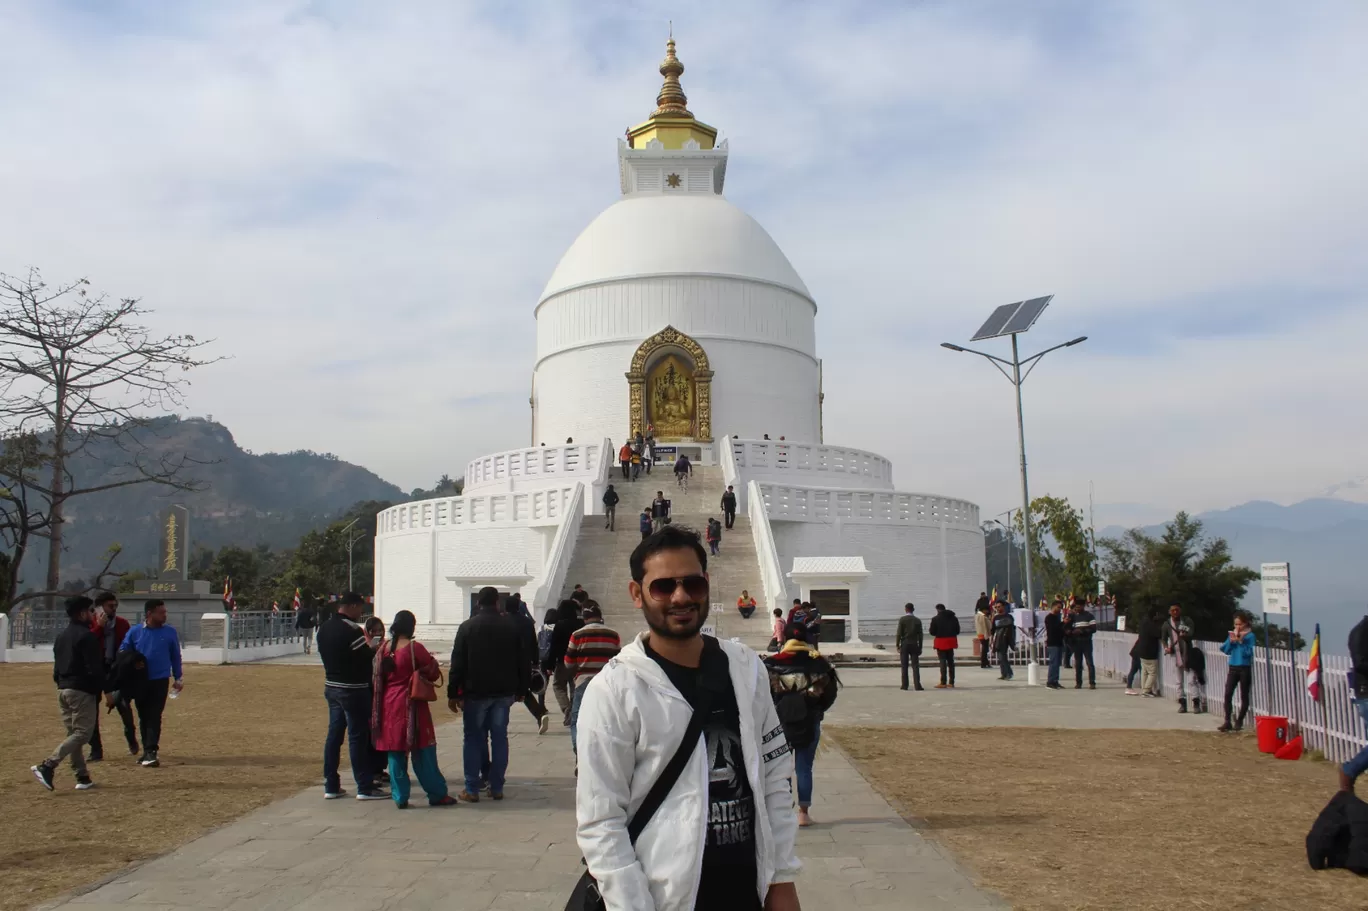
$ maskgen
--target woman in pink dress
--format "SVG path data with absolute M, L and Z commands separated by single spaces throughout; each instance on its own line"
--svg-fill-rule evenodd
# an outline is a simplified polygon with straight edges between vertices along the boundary
M 414 673 L 432 683 L 441 678 L 441 671 L 435 658 L 413 638 L 417 621 L 413 613 L 405 610 L 397 612 L 390 628 L 391 638 L 382 644 L 374 662 L 372 731 L 375 749 L 387 752 L 392 797 L 399 809 L 408 809 L 410 795 L 409 760 L 411 755 L 414 772 L 431 806 L 453 806 L 458 802 L 449 794 L 446 781 L 438 766 L 434 726 L 428 702 L 411 698 Z

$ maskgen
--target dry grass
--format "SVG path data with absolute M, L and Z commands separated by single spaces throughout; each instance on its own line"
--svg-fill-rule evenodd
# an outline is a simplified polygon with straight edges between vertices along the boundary
M 310 667 L 190 667 L 184 696 L 168 703 L 164 720 L 160 769 L 142 769 L 127 752 L 117 713 L 100 714 L 106 761 L 89 766 L 98 787 L 90 792 L 75 792 L 69 764 L 58 771 L 56 792 L 48 793 L 33 778 L 28 767 L 45 758 L 63 737 L 50 665 L 0 665 L 0 804 L 6 824 L 0 830 L 0 869 L 4 870 L 6 888 L 0 892 L 0 910 L 22 909 L 101 878 L 133 862 L 159 855 L 249 811 L 321 780 L 321 747 L 327 724 L 320 671 Z
M 1351 911 L 1368 908 L 1368 882 L 1344 871 L 1312 872 L 1306 861 L 1304 836 L 1335 788 L 1334 767 L 1323 763 L 1280 762 L 1257 752 L 1252 738 L 1174 731 L 832 727 L 829 731 L 876 787 L 924 832 L 945 844 L 986 886 L 1007 897 L 1016 909 L 1075 909 L 1264 909 L 1309 908 Z

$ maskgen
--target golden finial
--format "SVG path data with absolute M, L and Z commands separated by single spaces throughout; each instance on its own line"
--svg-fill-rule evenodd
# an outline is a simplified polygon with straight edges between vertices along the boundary
M 692 118 L 692 114 L 687 110 L 687 98 L 680 84 L 679 78 L 684 71 L 684 67 L 676 55 L 676 46 L 672 36 L 672 23 L 666 47 L 666 56 L 658 68 L 665 80 L 657 97 L 657 108 L 651 116 L 666 116 Z

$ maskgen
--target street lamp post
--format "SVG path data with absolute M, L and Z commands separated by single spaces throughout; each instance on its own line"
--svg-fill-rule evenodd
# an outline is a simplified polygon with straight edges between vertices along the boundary
M 1028 683 L 1034 685 L 1038 683 L 1037 659 L 1034 630 L 1035 607 L 1032 565 L 1032 546 L 1030 506 L 1021 386 L 1039 361 L 1047 354 L 1059 349 L 1074 346 L 1086 340 L 1087 336 L 1081 336 L 1069 341 L 1046 349 L 1023 360 L 1019 356 L 1017 332 L 1011 332 L 1012 357 L 1010 361 L 985 352 L 949 343 L 942 343 L 942 347 L 955 352 L 976 354 L 990 361 L 1014 386 L 1015 392 L 1018 432 L 1020 473 L 1022 493 L 1022 513 L 1024 536 L 1025 565 L 1023 569 L 1027 606 L 1033 612 L 1032 659 L 1028 669 Z M 1011 367 L 1010 374 L 1003 367 Z M 1023 366 L 1027 368 L 1024 376 L 1022 372 Z
M 353 554 L 355 541 L 360 539 L 361 535 L 352 536 L 348 534 L 348 580 L 347 591 L 350 592 L 354 591 L 353 584 Z M 341 530 L 346 533 L 358 522 L 360 517 L 356 517 Z

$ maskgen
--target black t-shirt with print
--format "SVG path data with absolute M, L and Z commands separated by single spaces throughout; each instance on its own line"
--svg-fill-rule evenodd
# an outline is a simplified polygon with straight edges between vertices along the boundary
M 728 670 L 727 657 L 714 637 L 704 637 L 704 649 L 699 668 L 688 668 L 663 658 L 645 643 L 646 653 L 659 665 L 684 698 L 696 709 L 702 689 L 709 689 L 711 707 L 703 728 L 709 765 L 708 821 L 699 888 L 695 906 L 698 911 L 757 911 L 762 907 L 757 891 L 755 816 L 755 796 L 748 780 L 740 734 L 739 708 Z

